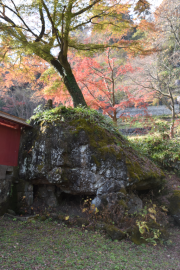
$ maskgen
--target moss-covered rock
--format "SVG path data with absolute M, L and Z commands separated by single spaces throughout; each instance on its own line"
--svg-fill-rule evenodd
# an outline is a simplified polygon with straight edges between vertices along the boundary
M 170 202 L 169 209 L 170 213 L 174 218 L 175 222 L 179 225 L 180 225 L 180 190 L 175 190 L 169 200 Z
M 127 189 L 152 189 L 161 187 L 163 184 L 163 172 L 149 160 L 140 156 L 129 144 L 127 140 L 123 138 L 116 128 L 108 119 L 95 111 L 81 108 L 70 108 L 60 107 L 49 111 L 42 112 L 34 116 L 31 121 L 32 129 L 24 132 L 20 148 L 19 163 L 19 172 L 20 178 L 28 181 L 34 185 L 55 185 L 63 192 L 72 194 L 93 195 L 100 196 L 104 194 L 115 193 L 119 192 L 125 195 Z M 103 200 L 108 203 L 109 200 Z
M 40 217 L 40 221 L 44 221 L 48 218 L 44 215 L 43 215 Z
M 112 239 L 113 240 L 119 240 L 119 241 L 125 238 L 126 236 L 126 234 L 124 232 L 113 225 L 106 225 L 105 228 L 106 232 Z
M 131 240 L 136 244 L 139 245 L 145 243 L 149 243 L 147 242 L 154 244 L 158 241 L 164 240 L 168 240 L 169 236 L 169 234 L 165 227 L 153 220 L 146 222 L 143 221 L 138 223 L 140 225 L 136 226 L 133 226 L 131 230 L 129 232 L 131 236 Z
M 82 227 L 84 225 L 85 226 L 89 225 L 89 223 L 88 219 L 79 217 L 80 218 L 76 218 L 76 222 L 75 222 L 78 226 Z
M 98 230 L 105 230 L 105 229 L 107 225 L 106 223 L 102 222 L 97 222 L 95 226 L 95 229 Z
M 136 155 L 131 155 L 131 160 L 127 165 L 128 174 L 129 178 L 129 182 L 132 183 L 132 187 L 137 190 L 144 190 L 161 188 L 165 183 L 166 182 L 162 179 L 164 178 L 164 173 L 148 159 L 144 157 L 144 158 L 139 159 L 141 158 L 134 156 Z
M 131 234 L 131 241 L 135 243 L 136 245 L 140 245 L 146 243 L 147 243 L 145 239 L 143 238 L 142 237 L 141 233 L 139 232 L 139 228 L 136 226 L 135 225 L 132 229 Z
M 93 225 L 89 225 L 86 229 L 89 231 L 94 231 L 94 226 Z

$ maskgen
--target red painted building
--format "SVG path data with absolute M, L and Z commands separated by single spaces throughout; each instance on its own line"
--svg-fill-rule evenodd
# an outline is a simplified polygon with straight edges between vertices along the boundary
M 20 118 L 6 113 L 1 111 L 0 112 L 0 165 L 15 166 L 19 165 L 18 164 L 18 156 L 20 141 L 22 127 L 31 127 L 31 126 L 27 124 L 25 119 Z

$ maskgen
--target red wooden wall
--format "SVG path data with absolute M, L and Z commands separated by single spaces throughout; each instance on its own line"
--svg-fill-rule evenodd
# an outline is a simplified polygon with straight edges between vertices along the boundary
M 1 165 L 16 166 L 18 165 L 18 156 L 20 140 L 21 132 L 20 125 L 8 121 L 4 121 L 0 119 L 0 163 Z

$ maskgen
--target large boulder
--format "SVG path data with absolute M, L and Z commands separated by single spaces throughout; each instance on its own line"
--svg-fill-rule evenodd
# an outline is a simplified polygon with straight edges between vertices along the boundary
M 140 190 L 157 189 L 161 188 L 164 182 L 163 180 L 164 176 L 162 172 L 156 165 L 146 158 L 141 156 L 131 147 L 129 142 L 120 135 L 115 127 L 104 117 L 95 111 L 90 114 L 88 109 L 82 109 L 81 114 L 75 109 L 68 109 L 64 107 L 60 107 L 49 111 L 41 112 L 32 118 L 31 123 L 33 129 L 24 131 L 21 142 L 19 160 L 19 177 L 29 182 L 34 185 L 45 185 L 49 186 L 54 185 L 62 192 L 73 194 L 96 195 L 95 205 L 100 205 L 102 197 L 107 196 L 107 201 L 111 200 L 107 195 L 120 192 L 123 190 Z M 141 205 L 138 199 L 134 199 L 137 205 Z M 51 194 L 54 202 L 55 200 Z

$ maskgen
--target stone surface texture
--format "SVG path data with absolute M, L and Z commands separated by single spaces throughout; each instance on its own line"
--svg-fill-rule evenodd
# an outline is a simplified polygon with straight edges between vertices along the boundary
M 169 200 L 170 202 L 169 209 L 170 213 L 173 217 L 176 223 L 180 226 L 180 192 L 179 190 L 175 190 Z
M 131 148 L 126 140 L 120 135 L 114 135 L 109 132 L 86 120 L 85 119 L 74 121 L 58 121 L 50 123 L 38 123 L 33 125 L 33 129 L 24 131 L 22 138 L 20 149 L 19 166 L 19 179 L 27 182 L 31 185 L 41 185 L 38 192 L 39 196 L 48 198 L 47 204 L 51 206 L 56 206 L 58 197 L 63 192 L 75 195 L 95 195 L 94 203 L 96 207 L 100 207 L 106 200 L 108 204 L 112 204 L 112 198 L 121 197 L 125 196 L 121 190 L 137 190 L 156 189 L 163 185 L 163 175 L 162 171 L 146 158 L 140 158 L 136 152 Z M 142 207 L 142 203 L 138 197 L 133 200 L 135 202 L 129 200 L 129 207 L 135 211 Z
M 11 194 L 12 178 L 13 172 L 13 168 L 9 166 L 1 165 L 0 166 L 0 213 L 3 212 L 3 208 L 6 208 L 6 205 L 9 198 Z

